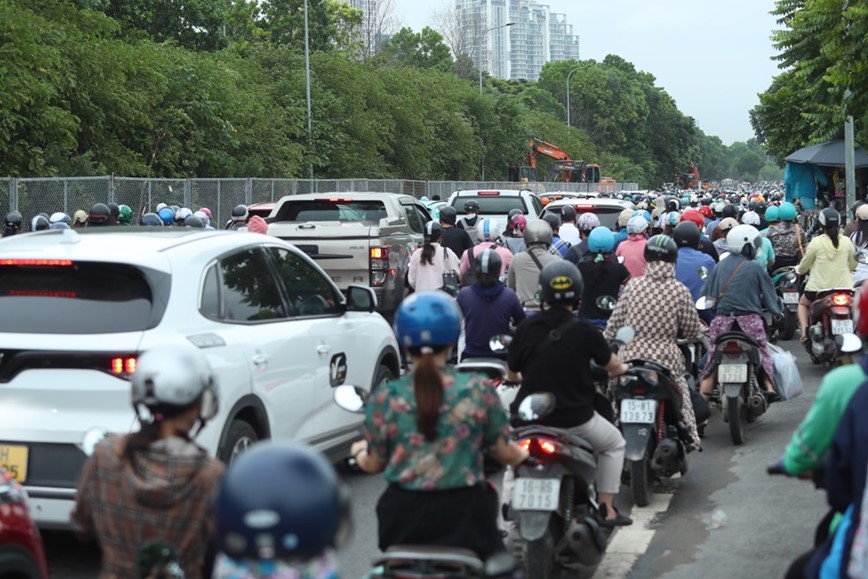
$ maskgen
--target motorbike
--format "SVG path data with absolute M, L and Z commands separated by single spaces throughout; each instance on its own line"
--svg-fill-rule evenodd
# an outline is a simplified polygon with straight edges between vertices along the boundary
M 739 329 L 731 329 L 718 337 L 709 355 L 713 356 L 714 366 L 717 372 L 717 384 L 712 394 L 712 399 L 720 403 L 724 421 L 728 423 L 732 440 L 735 445 L 743 444 L 745 440 L 746 423 L 753 422 L 767 411 L 768 403 L 763 392 L 763 382 L 760 345 L 753 337 Z M 712 309 L 716 306 L 716 299 L 704 297 L 697 300 L 696 307 L 701 310 Z
M 491 357 L 489 358 L 469 358 L 456 365 L 455 370 L 462 373 L 475 373 L 485 375 L 491 380 L 497 391 L 499 397 L 504 408 L 508 409 L 516 397 L 520 384 L 509 382 L 507 378 L 508 367 L 506 362 L 501 358 Z M 505 335 L 492 337 L 489 346 L 492 351 L 503 351 L 511 340 L 511 336 Z
M 800 296 L 800 283 L 794 267 L 782 267 L 772 272 L 772 279 L 776 290 L 784 305 L 784 314 L 781 320 L 773 323 L 772 327 L 778 337 L 784 340 L 792 340 L 798 327 L 798 317 L 797 313 Z
M 837 288 L 825 290 L 818 293 L 816 298 L 811 304 L 809 312 L 808 340 L 805 344 L 813 364 L 827 363 L 830 367 L 834 366 L 841 352 L 835 338 L 840 335 L 853 333 L 854 329 L 851 306 L 854 294 L 852 289 Z
M 496 554 L 484 561 L 472 551 L 460 548 L 435 545 L 394 545 L 372 561 L 373 568 L 369 576 L 379 579 L 453 579 L 464 578 L 481 579 L 485 578 L 506 579 L 513 578 L 518 566 L 514 558 L 505 552 Z M 364 414 L 369 394 L 367 390 L 359 386 L 341 385 L 334 389 L 333 399 L 339 407 L 353 413 Z

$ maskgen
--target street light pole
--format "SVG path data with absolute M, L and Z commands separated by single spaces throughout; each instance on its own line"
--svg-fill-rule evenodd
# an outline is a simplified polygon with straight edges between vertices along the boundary
M 568 129 L 571 125 L 571 115 L 570 92 L 570 79 L 573 73 L 590 67 L 592 65 L 588 64 L 575 68 L 568 73 L 566 82 L 567 96 L 567 109 L 566 113 L 567 125 Z
M 480 37 L 480 42 L 486 39 L 488 34 L 489 33 L 495 30 L 512 26 L 516 24 L 515 22 L 508 22 L 508 23 L 490 28 L 484 31 Z M 479 62 L 479 84 L 480 96 L 483 91 L 483 75 L 482 56 Z
M 308 142 L 308 153 L 310 166 L 309 168 L 310 178 L 312 181 L 314 177 L 313 160 L 312 156 L 313 148 L 312 119 L 311 92 L 310 61 L 309 36 L 308 15 L 308 0 L 304 0 L 304 27 L 305 49 L 305 67 L 306 89 L 307 120 Z

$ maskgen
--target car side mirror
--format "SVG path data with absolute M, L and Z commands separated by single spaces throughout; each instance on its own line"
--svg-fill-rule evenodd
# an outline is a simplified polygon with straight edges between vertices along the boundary
M 336 404 L 341 408 L 347 411 L 360 414 L 365 412 L 366 404 L 369 395 L 367 391 L 362 387 L 345 384 L 337 387 L 334 390 L 333 398 Z
M 347 299 L 347 310 L 357 312 L 374 312 L 377 306 L 377 300 L 376 295 L 372 289 L 368 287 L 353 285 L 349 285 L 346 295 Z

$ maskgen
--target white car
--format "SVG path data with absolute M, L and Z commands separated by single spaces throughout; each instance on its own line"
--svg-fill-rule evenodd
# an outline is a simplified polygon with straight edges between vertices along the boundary
M 75 494 L 74 485 L 86 455 L 84 449 L 104 432 L 126 433 L 135 427 L 129 380 L 139 354 L 158 344 L 190 342 L 204 350 L 218 377 L 220 412 L 196 440 L 226 463 L 255 440 L 266 438 L 304 440 L 336 460 L 345 456 L 350 443 L 358 438 L 362 418 L 339 409 L 332 401 L 333 388 L 344 383 L 373 387 L 400 373 L 398 346 L 389 324 L 375 311 L 376 299 L 369 287 L 350 286 L 345 297 L 318 265 L 295 247 L 274 237 L 247 233 L 178 229 L 50 231 L 10 237 L 0 243 L 0 466 L 16 474 L 30 495 L 33 517 L 42 528 L 67 528 Z
M 530 191 L 525 189 L 519 190 L 461 190 L 452 193 L 447 202 L 456 209 L 459 219 L 466 214 L 464 208 L 467 201 L 474 200 L 480 205 L 479 217 L 483 218 L 492 219 L 498 222 L 503 231 L 506 227 L 508 215 L 513 209 L 519 209 L 528 220 L 536 219 L 544 207 L 538 197 Z

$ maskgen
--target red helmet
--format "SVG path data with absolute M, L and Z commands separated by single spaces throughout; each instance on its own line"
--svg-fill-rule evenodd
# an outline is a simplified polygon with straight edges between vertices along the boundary
M 860 337 L 865 338 L 868 334 L 868 283 L 864 283 L 858 291 L 858 306 L 855 313 L 856 328 L 856 332 Z
M 524 215 L 519 214 L 514 216 L 509 223 L 510 228 L 519 230 L 523 232 L 527 225 L 527 221 Z
M 713 211 L 711 207 L 706 205 L 704 205 L 699 208 L 699 213 L 705 218 L 711 219 L 713 216 Z
M 680 222 L 690 221 L 694 223 L 701 229 L 705 226 L 705 222 L 703 217 L 701 213 L 694 209 L 689 209 L 684 211 L 680 218 Z

